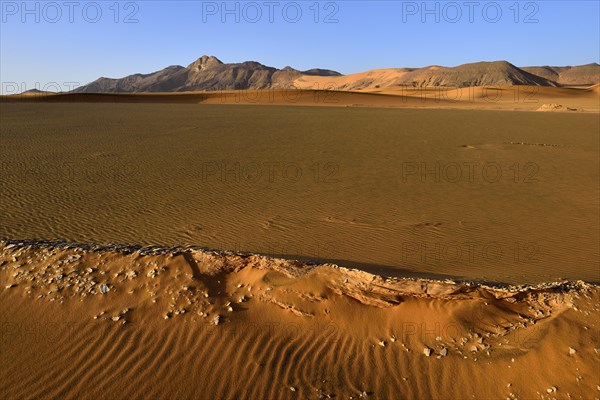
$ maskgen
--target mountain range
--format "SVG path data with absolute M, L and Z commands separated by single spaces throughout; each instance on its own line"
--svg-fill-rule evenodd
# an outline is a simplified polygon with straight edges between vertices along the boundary
M 152 92 L 176 92 L 284 88 L 324 89 L 337 90 L 357 90 L 396 86 L 429 87 L 433 86 L 460 87 L 502 85 L 525 85 L 558 87 L 592 85 L 600 83 L 600 65 L 596 63 L 579 66 L 554 67 L 548 66 L 519 68 L 506 61 L 482 62 L 465 64 L 454 67 L 431 66 L 420 68 L 393 68 L 373 70 L 354 74 L 343 75 L 335 71 L 317 68 L 305 71 L 300 71 L 290 67 L 279 69 L 251 61 L 239 63 L 224 63 L 215 57 L 204 55 L 186 67 L 175 65 L 147 74 L 136 74 L 117 79 L 102 77 L 73 91 L 79 93 Z

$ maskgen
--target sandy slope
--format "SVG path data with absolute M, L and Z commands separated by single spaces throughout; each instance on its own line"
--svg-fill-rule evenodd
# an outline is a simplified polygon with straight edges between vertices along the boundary
M 251 90 L 172 93 L 100 94 L 59 94 L 31 93 L 20 95 L 0 96 L 0 102 L 73 102 L 152 103 L 233 104 L 362 107 L 424 108 L 433 109 L 437 108 L 486 109 L 534 111 L 544 104 L 559 104 L 563 106 L 562 111 L 593 112 L 600 112 L 600 96 L 597 85 L 585 88 L 564 88 L 529 86 L 479 86 L 459 88 L 443 87 L 416 88 L 404 86 L 386 86 L 397 77 L 397 70 L 385 70 L 376 78 L 385 80 L 381 88 L 371 88 L 352 91 L 342 89 L 356 80 L 369 79 L 369 73 L 361 73 L 359 78 L 352 75 L 336 77 L 309 76 L 310 80 L 298 81 L 298 88 Z
M 580 282 L 502 288 L 420 280 L 389 279 L 329 265 L 310 265 L 250 255 L 221 254 L 189 249 L 103 248 L 99 246 L 8 242 L 0 243 L 0 330 L 0 392 L 3 398 L 250 398 L 325 398 L 516 399 L 591 399 L 600 397 L 599 288 Z

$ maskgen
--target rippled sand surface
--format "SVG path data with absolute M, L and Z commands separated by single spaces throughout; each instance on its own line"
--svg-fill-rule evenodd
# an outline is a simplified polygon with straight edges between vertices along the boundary
M 591 399 L 600 393 L 598 326 L 600 289 L 583 282 L 558 282 L 529 287 L 495 287 L 416 279 L 388 279 L 361 271 L 326 265 L 313 265 L 253 255 L 224 254 L 184 248 L 172 249 L 117 247 L 104 248 L 88 244 L 0 241 L 0 330 L 0 391 L 5 399 L 54 398 L 86 398 L 103 399 L 128 398 L 273 399 L 365 398 L 376 399 Z
M 398 275 L 465 278 L 518 283 L 547 281 L 561 277 L 599 282 L 599 122 L 597 114 L 423 109 L 389 109 L 165 104 L 0 103 L 0 237 L 176 245 L 187 244 L 338 263 Z

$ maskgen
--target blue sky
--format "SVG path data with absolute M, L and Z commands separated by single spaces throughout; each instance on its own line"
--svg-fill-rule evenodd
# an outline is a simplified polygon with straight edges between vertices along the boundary
M 67 90 L 70 83 L 85 84 L 101 76 L 120 77 L 137 72 L 148 73 L 174 64 L 187 65 L 204 54 L 215 55 L 226 63 L 253 60 L 279 68 L 289 65 L 301 70 L 317 67 L 333 69 L 345 73 L 388 67 L 418 67 L 436 64 L 450 66 L 470 62 L 506 59 L 516 65 L 575 65 L 600 62 L 599 1 L 484 1 L 428 2 L 424 5 L 422 1 L 250 1 L 236 2 L 208 1 L 73 1 L 67 5 L 68 0 L 29 2 L 1 0 L 0 71 L 3 92 L 11 91 L 13 82 L 26 89 L 48 86 L 53 82 Z

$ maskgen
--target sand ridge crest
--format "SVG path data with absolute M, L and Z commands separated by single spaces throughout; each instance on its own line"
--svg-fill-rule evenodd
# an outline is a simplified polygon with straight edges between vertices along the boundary
M 557 281 L 534 284 L 508 285 L 509 284 L 454 280 L 448 279 L 444 280 L 404 277 L 400 278 L 380 276 L 358 269 L 345 267 L 330 263 L 318 264 L 266 256 L 258 254 L 208 249 L 196 246 L 153 246 L 87 243 L 78 243 L 55 240 L 0 240 L 1 253 L 6 254 L 19 253 L 29 250 L 44 249 L 54 254 L 61 254 L 68 258 L 77 260 L 82 257 L 73 254 L 91 253 L 104 254 L 114 257 L 148 257 L 166 256 L 171 258 L 182 257 L 189 265 L 194 279 L 201 275 L 214 276 L 224 273 L 237 272 L 248 267 L 253 269 L 273 271 L 283 274 L 288 278 L 299 279 L 311 275 L 323 275 L 328 277 L 343 294 L 359 298 L 359 292 L 390 296 L 389 305 L 397 304 L 397 300 L 391 299 L 395 296 L 410 296 L 440 298 L 467 298 L 491 296 L 497 299 L 509 298 L 534 293 L 565 293 L 591 290 L 599 285 L 582 281 Z M 360 292 L 349 288 L 360 288 Z

